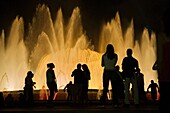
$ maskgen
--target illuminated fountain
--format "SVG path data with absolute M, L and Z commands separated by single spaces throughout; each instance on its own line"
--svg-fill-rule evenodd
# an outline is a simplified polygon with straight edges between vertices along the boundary
M 16 17 L 11 27 L 9 37 L 5 37 L 3 30 L 0 39 L 0 80 L 0 90 L 23 90 L 26 73 L 30 70 L 34 72 L 34 76 L 33 80 L 37 83 L 36 85 L 37 89 L 41 89 L 45 85 L 46 87 L 46 71 L 47 69 L 46 64 L 52 61 L 55 65 L 55 72 L 57 79 L 58 87 L 62 89 L 69 81 L 74 79 L 71 77 L 71 73 L 76 67 L 77 63 L 86 63 L 91 71 L 91 79 L 89 85 L 89 89 L 98 89 L 102 87 L 102 74 L 103 70 L 101 66 L 101 56 L 105 50 L 105 48 L 108 43 L 112 43 L 119 58 L 118 63 L 121 67 L 122 58 L 126 55 L 126 49 L 129 47 L 133 48 L 134 53 L 134 57 L 138 58 L 141 69 L 141 71 L 145 76 L 145 87 L 147 87 L 151 79 L 157 81 L 157 72 L 152 70 L 152 66 L 156 59 L 156 37 L 154 33 L 153 33 L 150 38 L 147 29 L 144 29 L 140 42 L 136 41 L 133 45 L 134 36 L 133 20 L 127 29 L 126 33 L 123 35 L 120 21 L 118 13 L 115 18 L 113 18 L 111 22 L 104 25 L 100 35 L 100 40 L 98 45 L 93 45 L 91 44 L 83 30 L 81 23 L 81 16 L 78 8 L 74 9 L 68 23 L 64 23 L 62 14 L 61 9 L 59 9 L 55 21 L 53 22 L 48 8 L 44 5 L 37 7 L 36 14 L 32 22 L 29 27 L 29 31 L 28 36 L 24 37 L 24 23 L 22 18 Z M 95 46 L 99 46 L 100 49 L 97 51 L 92 50 Z

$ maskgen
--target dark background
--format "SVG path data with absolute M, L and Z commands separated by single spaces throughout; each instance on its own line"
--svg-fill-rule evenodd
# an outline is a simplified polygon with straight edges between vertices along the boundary
M 169 0 L 1 0 L 0 3 L 0 30 L 4 29 L 5 31 L 6 36 L 8 36 L 12 22 L 16 17 L 18 15 L 22 17 L 23 17 L 24 21 L 25 28 L 25 32 L 27 32 L 28 23 L 31 23 L 33 17 L 35 13 L 36 8 L 38 4 L 45 4 L 49 7 L 53 21 L 55 19 L 57 12 L 60 7 L 62 8 L 63 15 L 65 20 L 69 19 L 71 15 L 74 8 L 78 6 L 80 9 L 82 20 L 83 27 L 86 32 L 88 36 L 88 37 L 93 39 L 98 37 L 101 27 L 102 24 L 111 20 L 115 15 L 117 11 L 119 12 L 122 23 L 122 28 L 125 29 L 133 17 L 133 21 L 134 19 L 135 36 L 140 33 L 143 29 L 145 27 L 157 33 L 162 32 L 169 34 L 168 30 L 169 26 L 169 17 L 168 19 L 169 11 L 169 6 L 170 8 Z

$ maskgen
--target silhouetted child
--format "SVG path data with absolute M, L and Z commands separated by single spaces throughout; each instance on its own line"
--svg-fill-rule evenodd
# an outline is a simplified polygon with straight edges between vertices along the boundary
M 74 88 L 74 84 L 73 86 L 72 81 L 71 81 L 64 87 L 63 91 L 64 89 L 64 93 L 67 89 L 67 95 L 68 93 L 67 98 L 67 99 L 68 104 L 71 100 L 72 101 L 73 94 Z
M 4 93 L 0 92 L 0 108 L 3 108 L 4 106 L 4 99 L 3 94 Z
M 147 91 L 148 93 L 150 88 L 151 90 L 151 94 L 152 100 L 155 104 L 157 97 L 157 93 L 159 90 L 158 84 L 153 81 L 155 80 L 151 80 L 151 85 L 150 83 L 147 89 Z

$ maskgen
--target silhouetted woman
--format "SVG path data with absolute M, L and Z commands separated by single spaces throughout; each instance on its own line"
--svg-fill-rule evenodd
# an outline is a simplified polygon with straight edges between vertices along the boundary
M 106 50 L 106 52 L 102 55 L 102 59 L 101 66 L 104 67 L 103 80 L 103 94 L 101 98 L 101 102 L 104 103 L 105 103 L 106 98 L 107 100 L 107 95 L 109 83 L 109 81 L 111 81 L 112 91 L 112 98 L 114 106 L 115 107 L 119 106 L 118 105 L 118 100 L 117 89 L 116 84 L 117 86 L 117 78 L 119 77 L 116 71 L 115 65 L 116 65 L 118 59 L 118 55 L 115 53 L 113 45 L 109 44 L 108 43 Z
M 87 102 L 88 100 L 88 92 L 89 80 L 91 79 L 90 75 L 90 71 L 87 65 L 85 64 L 83 64 L 82 67 L 84 75 L 83 86 L 83 98 L 84 102 Z
M 46 74 L 47 85 L 50 91 L 50 95 L 48 99 L 49 99 L 49 102 L 53 102 L 52 101 L 54 97 L 54 93 L 58 91 L 57 87 L 55 74 L 53 68 L 55 68 L 55 65 L 52 63 L 48 63 L 50 64 L 47 64 L 48 71 L 47 69 Z

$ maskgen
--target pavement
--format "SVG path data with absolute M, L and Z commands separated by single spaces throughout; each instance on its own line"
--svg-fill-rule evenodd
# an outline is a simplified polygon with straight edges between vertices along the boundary
M 7 112 L 17 112 L 28 113 L 32 113 L 36 112 L 37 113 L 41 112 L 46 113 L 50 112 L 51 113 L 55 112 L 56 113 L 159 113 L 159 108 L 158 104 L 142 104 L 138 107 L 135 107 L 132 103 L 129 108 L 124 108 L 123 105 L 118 106 L 120 107 L 115 108 L 112 104 L 108 103 L 104 106 L 99 105 L 96 101 L 96 103 L 90 103 L 83 105 L 78 104 L 74 105 L 72 104 L 68 104 L 64 102 L 56 102 L 58 101 L 53 102 L 53 106 L 49 107 L 48 105 L 47 107 L 47 102 L 45 101 L 37 101 L 34 106 L 28 107 L 23 107 L 19 106 L 13 107 L 8 107 L 0 108 L 0 113 Z

